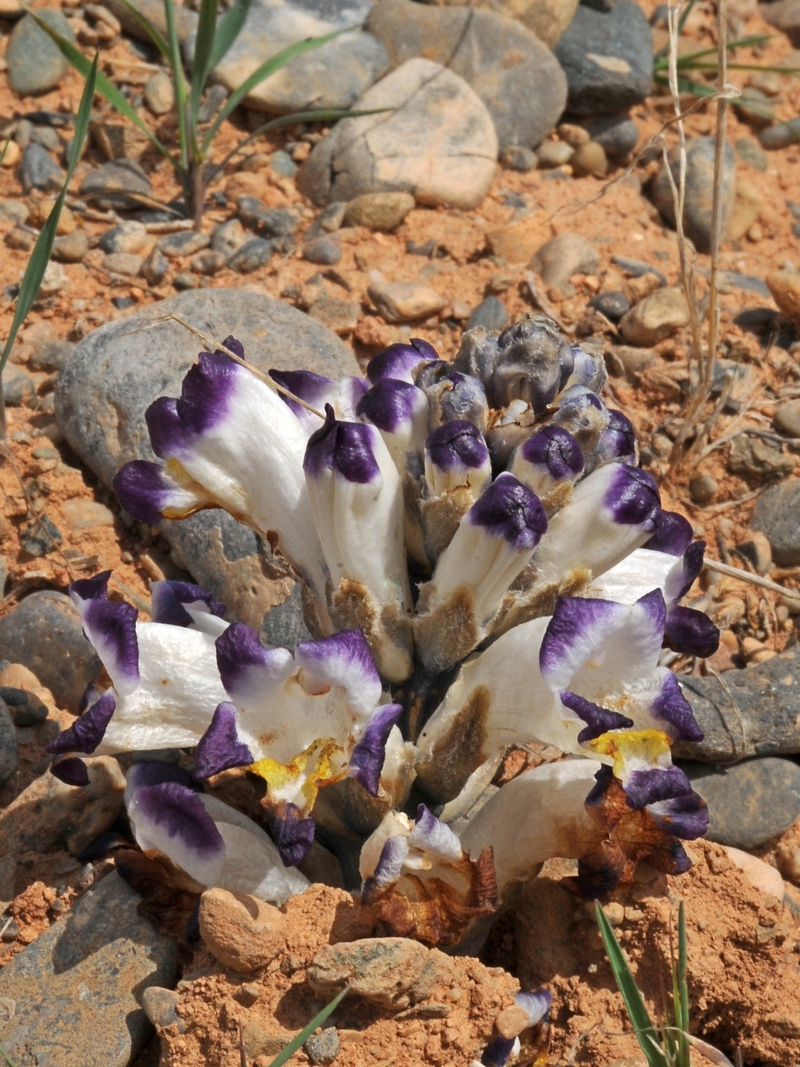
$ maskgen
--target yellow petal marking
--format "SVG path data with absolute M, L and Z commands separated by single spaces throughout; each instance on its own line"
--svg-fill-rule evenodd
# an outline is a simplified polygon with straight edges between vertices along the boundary
M 262 758 L 246 768 L 266 780 L 268 791 L 279 799 L 287 799 L 301 807 L 304 813 L 311 812 L 320 786 L 337 781 L 345 776 L 346 768 L 338 772 L 334 770 L 334 756 L 345 754 L 342 748 L 334 739 L 318 739 L 287 765 L 269 758 Z M 304 804 L 298 803 L 298 792 L 303 796 Z
M 626 760 L 632 757 L 638 758 L 655 767 L 663 765 L 663 756 L 670 754 L 671 744 L 669 736 L 661 730 L 649 729 L 650 730 L 608 732 L 589 742 L 589 747 L 599 754 L 611 757 L 613 761 L 613 772 L 616 778 L 622 779 Z

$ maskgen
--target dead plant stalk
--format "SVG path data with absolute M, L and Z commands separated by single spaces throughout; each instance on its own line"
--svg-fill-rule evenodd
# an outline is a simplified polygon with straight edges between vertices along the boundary
M 678 133 L 679 155 L 679 177 L 676 185 L 669 163 L 667 145 L 663 142 L 665 168 L 672 191 L 675 208 L 681 279 L 689 310 L 692 341 L 690 360 L 694 359 L 697 366 L 697 383 L 691 391 L 682 426 L 675 440 L 669 459 L 670 469 L 676 469 L 685 463 L 703 444 L 709 435 L 714 415 L 696 432 L 691 447 L 685 450 L 684 445 L 697 426 L 701 414 L 710 396 L 719 330 L 718 283 L 718 266 L 722 232 L 723 210 L 722 191 L 727 133 L 727 109 L 729 99 L 738 94 L 738 89 L 727 84 L 727 0 L 717 0 L 718 62 L 718 79 L 715 99 L 717 111 L 716 119 L 711 244 L 711 268 L 709 280 L 708 323 L 707 344 L 703 344 L 703 326 L 695 282 L 694 261 L 683 227 L 687 163 L 685 130 L 682 119 L 678 72 L 679 19 L 684 3 L 669 4 L 668 21 L 670 38 L 669 57 L 669 82 Z

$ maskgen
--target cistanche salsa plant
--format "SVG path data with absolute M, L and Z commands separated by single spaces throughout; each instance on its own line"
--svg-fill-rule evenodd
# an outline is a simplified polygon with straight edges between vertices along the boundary
M 275 545 L 302 582 L 306 621 L 314 637 L 291 650 L 264 647 L 250 626 L 225 620 L 225 607 L 195 585 L 154 583 L 151 621 L 138 621 L 134 607 L 108 598 L 108 573 L 72 584 L 71 595 L 106 671 L 79 718 L 50 744 L 54 774 L 75 785 L 88 781 L 83 756 L 173 750 L 170 763 L 132 759 L 125 803 L 140 848 L 196 885 L 242 890 L 278 903 L 309 884 L 299 869 L 317 835 L 360 851 L 361 890 L 387 932 L 437 944 L 463 943 L 502 903 L 515 883 L 530 878 L 550 856 L 577 859 L 576 890 L 591 898 L 606 896 L 642 860 L 667 873 L 683 872 L 690 862 L 681 843 L 705 833 L 707 808 L 671 757 L 672 742 L 702 737 L 677 678 L 662 662 L 664 648 L 705 657 L 716 649 L 717 631 L 706 616 L 681 604 L 702 566 L 703 550 L 685 519 L 662 509 L 655 481 L 640 466 L 632 424 L 600 399 L 606 377 L 602 355 L 567 341 L 548 318 L 533 315 L 499 333 L 469 330 L 453 363 L 442 361 L 424 340 L 392 345 L 371 360 L 365 379 L 330 380 L 309 372 L 271 371 L 274 387 L 250 370 L 235 338 L 201 355 L 184 380 L 180 398 L 158 398 L 146 412 L 151 441 L 159 460 L 126 463 L 113 487 L 130 515 L 148 525 L 221 506 Z M 508 751 L 538 742 L 548 761 L 491 784 Z

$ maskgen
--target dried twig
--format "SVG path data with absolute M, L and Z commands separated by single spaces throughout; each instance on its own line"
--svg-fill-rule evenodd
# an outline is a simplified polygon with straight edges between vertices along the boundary
M 771 591 L 783 596 L 800 598 L 800 591 L 784 587 L 769 579 L 743 569 L 706 558 L 703 563 L 706 569 L 728 576 Z
M 148 330 L 164 324 L 168 321 L 174 321 L 198 337 L 208 346 L 212 349 L 219 349 L 235 362 L 249 371 L 267 385 L 274 391 L 287 397 L 307 410 L 324 420 L 325 415 L 284 387 L 280 385 L 266 374 L 240 357 L 226 346 L 223 342 L 218 341 L 209 334 L 194 326 L 174 313 L 157 317 L 129 332 L 135 333 L 141 330 Z

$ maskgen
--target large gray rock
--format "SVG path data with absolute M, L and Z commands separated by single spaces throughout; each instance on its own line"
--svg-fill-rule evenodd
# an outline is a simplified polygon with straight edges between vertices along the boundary
M 71 912 L 52 925 L 0 971 L 0 1000 L 7 1010 L 0 1015 L 0 1041 L 17 1067 L 126 1067 L 147 1041 L 153 1029 L 141 1006 L 142 993 L 150 986 L 172 986 L 177 973 L 177 943 L 159 932 L 137 912 L 139 898 L 116 873 L 111 873 L 83 897 Z
M 123 0 L 106 0 L 105 6 L 118 18 L 124 31 L 132 36 L 148 43 L 152 43 L 147 31 L 129 10 Z M 164 36 L 167 32 L 165 6 L 161 0 L 133 0 L 134 5 Z M 197 12 L 186 7 L 175 5 L 174 9 L 176 30 L 179 42 L 183 45 L 196 29 L 198 20 Z
M 724 675 L 725 687 L 716 677 L 694 678 L 679 676 L 681 687 L 705 736 L 703 741 L 696 744 L 677 742 L 673 750 L 676 757 L 710 763 L 725 762 L 744 756 L 785 755 L 800 753 L 800 722 L 797 717 L 800 704 L 800 653 L 796 647 L 761 664 L 740 670 L 727 671 Z
M 566 78 L 550 50 L 531 32 L 515 20 L 485 9 L 428 5 L 408 0 L 382 0 L 373 7 L 366 26 L 386 46 L 392 70 L 417 55 L 438 62 L 463 78 L 483 101 L 493 120 L 501 149 L 511 145 L 537 146 L 557 123 L 566 104 L 567 92 Z
M 707 838 L 718 843 L 744 849 L 756 848 L 787 830 L 800 815 L 800 766 L 788 759 L 766 758 L 751 760 L 726 768 L 713 768 L 701 764 L 683 765 L 694 787 L 708 804 L 710 819 Z
M 498 143 L 492 119 L 483 102 L 461 77 L 441 65 L 422 58 L 410 59 L 367 91 L 355 105 L 360 110 L 382 110 L 382 114 L 373 114 L 339 123 L 332 133 L 317 145 L 298 173 L 297 182 L 301 191 L 320 206 L 333 201 L 349 201 L 362 194 L 400 190 L 410 192 L 419 204 L 443 204 L 466 209 L 474 208 L 486 194 L 496 169 Z
M 333 378 L 360 373 L 352 353 L 335 335 L 303 313 L 270 297 L 241 289 L 208 289 L 186 292 L 104 326 L 83 340 L 62 366 L 56 387 L 56 415 L 71 447 L 107 486 L 124 462 L 134 459 L 154 459 L 144 419 L 146 408 L 159 396 L 179 396 L 183 377 L 205 344 L 175 321 L 162 321 L 155 327 L 148 325 L 173 313 L 219 341 L 231 334 L 243 343 L 248 359 L 258 368 L 308 369 Z M 257 535 L 224 512 L 213 509 L 184 520 L 160 524 L 179 562 L 204 586 L 229 607 L 232 616 L 275 635 L 275 622 L 264 623 L 267 612 L 289 599 L 295 582 L 286 567 Z M 290 619 L 291 610 L 299 611 L 299 598 L 292 597 L 282 616 L 288 637 L 304 632 L 299 618 Z
M 568 110 L 575 115 L 611 114 L 624 111 L 645 99 L 650 91 L 652 80 L 652 36 L 650 26 L 640 5 L 629 0 L 619 0 L 610 11 L 601 11 L 581 5 L 554 50 L 567 78 L 569 89 Z
M 41 684 L 50 690 L 59 705 L 77 715 L 80 700 L 87 686 L 101 671 L 102 665 L 92 646 L 84 635 L 78 614 L 68 597 L 55 591 L 47 590 L 33 593 L 25 599 L 11 612 L 0 620 L 0 658 L 23 664 L 35 674 Z
M 782 483 L 768 490 L 759 497 L 751 524 L 752 528 L 765 534 L 770 542 L 774 561 L 781 566 L 792 566 L 800 564 L 800 480 L 794 479 Z
M 8 79 L 10 87 L 21 95 L 44 93 L 57 87 L 69 66 L 56 44 L 38 25 L 30 15 L 26 15 L 17 24 L 9 37 L 6 58 L 8 65 Z M 75 35 L 69 22 L 59 10 L 39 9 L 36 14 L 53 29 L 74 45 Z
M 13 775 L 18 765 L 19 750 L 14 721 L 4 700 L 0 699 L 0 785 Z
M 711 136 L 689 139 L 686 148 L 686 178 L 683 223 L 686 234 L 700 252 L 707 253 L 711 248 L 713 205 L 715 139 Z M 725 144 L 722 191 L 722 230 L 723 238 L 733 211 L 736 194 L 736 161 L 732 146 Z M 650 186 L 653 202 L 666 222 L 674 228 L 676 223 L 674 200 L 665 162 Z M 675 146 L 668 154 L 669 165 L 677 187 L 679 179 L 680 167 L 679 146 Z
M 258 0 L 251 7 L 243 28 L 229 51 L 215 69 L 214 76 L 228 91 L 233 92 L 262 64 L 280 51 L 298 42 L 350 27 L 356 28 L 293 60 L 255 87 L 245 100 L 250 108 L 281 114 L 310 109 L 346 109 L 388 69 L 386 50 L 375 37 L 357 28 L 365 19 L 371 6 L 369 0 Z M 187 54 L 193 53 L 195 40 L 191 36 L 186 47 Z

